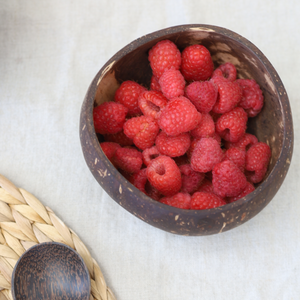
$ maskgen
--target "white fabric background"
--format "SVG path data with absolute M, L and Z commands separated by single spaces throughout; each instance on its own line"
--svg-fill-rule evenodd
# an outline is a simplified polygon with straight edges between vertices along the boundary
M 298 154 L 299 148 L 300 105 L 299 100 L 300 41 L 299 36 L 300 16 L 300 2 L 295 0 L 278 1 L 164 0 L 147 1 L 77 0 L 28 1 L 0 0 L 0 173 L 12 180 L 17 186 L 27 189 L 45 204 L 52 208 L 59 217 L 80 236 L 100 265 L 108 285 L 119 300 L 166 299 L 300 299 L 300 231 L 299 172 L 300 162 Z M 84 161 L 79 140 L 79 116 L 81 104 L 89 84 L 102 65 L 121 48 L 140 36 L 166 27 L 188 23 L 209 24 L 228 28 L 240 34 L 255 44 L 268 58 L 277 70 L 288 92 L 293 112 L 295 136 L 294 154 L 291 167 L 283 185 L 271 203 L 257 216 L 242 226 L 223 234 L 204 237 L 185 237 L 173 235 L 154 228 L 136 218 L 115 203 L 95 181 Z

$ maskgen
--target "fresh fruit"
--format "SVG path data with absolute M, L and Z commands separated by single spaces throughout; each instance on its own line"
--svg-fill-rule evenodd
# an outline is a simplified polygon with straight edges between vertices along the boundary
M 170 100 L 166 106 L 162 111 L 159 120 L 158 118 L 158 123 L 160 127 L 167 135 L 172 136 L 176 136 L 182 133 L 192 130 L 197 126 L 201 119 L 201 114 L 197 110 L 193 104 L 186 98 L 186 97 L 183 96 Z
M 182 55 L 181 71 L 186 81 L 203 81 L 208 79 L 212 75 L 214 68 L 213 62 L 210 53 L 206 47 L 202 45 L 192 45 L 187 47 L 183 50 Z
M 115 102 L 123 104 L 124 106 L 128 108 L 128 112 L 129 114 L 134 115 L 141 113 L 140 109 L 138 105 L 138 99 L 140 94 L 144 91 L 146 91 L 146 88 L 135 82 L 130 80 L 129 80 L 122 82 L 122 83 L 115 93 L 115 94 L 114 98 Z
M 255 117 L 261 110 L 263 106 L 263 103 L 264 99 L 263 94 L 259 86 L 254 79 L 238 79 L 236 82 L 241 86 L 242 90 L 242 97 L 239 103 L 239 106 L 243 108 L 247 113 L 249 117 Z
M 164 197 L 160 199 L 160 202 L 171 206 L 183 209 L 190 209 L 191 205 L 191 195 L 188 193 L 178 193 L 174 195 L 169 197 Z
M 147 176 L 148 180 L 152 186 L 156 188 L 159 192 L 166 196 L 170 196 L 174 195 L 180 191 L 182 183 L 181 178 L 181 173 L 179 169 L 174 160 L 167 156 L 162 155 L 152 160 L 149 164 L 147 168 Z
M 194 81 L 185 88 L 185 95 L 195 106 L 199 112 L 204 113 L 208 113 L 211 111 L 215 104 L 217 100 L 218 94 L 218 90 L 216 85 L 210 81 Z
M 173 137 L 174 136 L 168 136 L 165 132 L 161 131 L 157 136 L 155 142 L 157 149 L 158 150 L 160 154 L 165 155 L 172 157 L 176 157 L 184 155 L 186 153 L 190 146 L 190 134 L 188 133 L 182 133 L 177 136 Z
M 158 119 L 161 113 L 161 110 L 167 105 L 168 101 L 166 97 L 160 92 L 156 91 L 144 91 L 140 96 L 138 100 L 138 103 L 139 107 L 144 115 L 145 116 L 149 116 L 155 119 Z
M 134 140 L 133 141 L 133 142 L 139 149 L 144 150 L 150 147 L 154 144 L 156 137 L 159 131 L 159 128 L 157 122 L 151 117 L 143 116 L 139 116 L 141 117 L 135 117 L 130 119 L 125 122 L 124 127 L 124 132 L 127 137 Z
M 163 95 L 170 100 L 171 99 L 179 97 L 184 95 L 185 86 L 185 82 L 184 78 L 179 70 L 176 70 L 172 68 L 167 70 L 162 74 L 162 75 L 159 80 L 159 82 Z
M 203 192 L 197 192 L 193 194 L 191 200 L 191 209 L 197 210 L 201 210 L 214 208 L 228 204 L 223 200 L 223 199 L 215 194 L 211 193 Z
M 219 163 L 213 168 L 212 175 L 212 181 L 214 192 L 222 198 L 227 197 L 234 197 L 238 195 L 243 191 L 247 184 L 247 180 L 246 177 L 240 169 L 230 160 L 226 160 Z
M 218 133 L 224 140 L 232 142 L 238 142 L 240 138 L 244 135 L 247 127 L 247 122 L 248 118 L 246 112 L 240 107 L 238 107 L 228 112 L 223 114 L 217 121 L 216 124 L 216 133 Z
M 141 168 L 143 163 L 142 157 L 142 153 L 137 150 L 133 148 L 129 148 L 123 147 L 125 148 L 119 147 L 116 151 L 114 155 L 114 161 L 116 166 L 126 172 L 130 173 L 134 173 L 138 172 Z
M 180 69 L 181 61 L 181 54 L 177 47 L 172 41 L 168 40 L 162 40 L 150 49 L 148 57 L 153 74 L 158 80 L 162 74 L 167 70 L 171 68 L 173 68 L 177 70 Z
M 106 102 L 98 106 L 93 109 L 93 118 L 95 130 L 97 133 L 104 134 L 114 134 L 122 131 L 126 116 L 128 112 L 128 108 L 121 104 L 113 102 Z
M 191 165 L 193 169 L 194 170 L 198 172 L 205 173 L 211 171 L 217 163 L 218 163 L 222 160 L 223 156 L 223 152 L 218 143 L 215 139 L 211 138 L 201 138 L 197 143 L 191 157 Z

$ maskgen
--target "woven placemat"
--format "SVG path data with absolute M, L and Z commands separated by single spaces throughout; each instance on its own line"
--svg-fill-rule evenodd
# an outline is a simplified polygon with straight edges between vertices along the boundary
M 0 300 L 12 300 L 11 287 L 11 279 L 14 266 L 21 255 L 28 249 L 36 244 L 44 242 L 59 242 L 69 246 L 79 253 L 85 262 L 89 271 L 91 280 L 91 291 L 90 300 L 114 300 L 116 299 L 112 292 L 107 286 L 102 273 L 96 261 L 91 256 L 87 248 L 77 235 L 61 221 L 49 207 L 45 207 L 38 199 L 24 189 L 18 189 L 13 183 L 0 174 Z

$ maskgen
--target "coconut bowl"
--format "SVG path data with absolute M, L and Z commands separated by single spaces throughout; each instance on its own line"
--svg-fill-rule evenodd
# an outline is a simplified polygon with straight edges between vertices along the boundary
M 287 93 L 279 76 L 274 68 L 262 52 L 248 40 L 236 33 L 224 28 L 209 25 L 191 24 L 168 28 L 148 34 L 132 42 L 119 51 L 108 60 L 93 79 L 88 89 L 82 105 L 80 120 L 80 137 L 83 154 L 88 167 L 98 183 L 114 201 L 136 217 L 153 226 L 162 230 L 179 235 L 196 236 L 216 234 L 232 229 L 246 222 L 262 211 L 274 197 L 284 181 L 290 165 L 293 151 L 293 127 L 291 110 Z M 230 62 L 235 65 L 239 78 L 255 79 L 263 91 L 265 104 L 261 112 L 257 117 L 249 119 L 247 132 L 255 134 L 259 141 L 267 143 L 271 147 L 272 155 L 266 176 L 253 192 L 235 202 L 214 209 L 200 210 L 185 210 L 165 205 L 150 198 L 136 188 L 120 174 L 104 154 L 99 144 L 101 137 L 95 133 L 93 122 L 93 108 L 103 102 L 113 100 L 114 93 L 124 80 L 133 80 L 149 88 L 152 73 L 148 59 L 148 52 L 157 42 L 164 39 L 168 39 L 174 42 L 181 52 L 187 46 L 195 44 L 202 44 L 210 51 L 215 67 L 223 63 Z

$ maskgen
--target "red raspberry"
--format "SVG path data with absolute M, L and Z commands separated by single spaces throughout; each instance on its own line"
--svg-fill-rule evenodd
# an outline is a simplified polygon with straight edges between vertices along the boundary
M 190 137 L 189 133 L 185 133 L 179 134 L 180 135 L 174 137 L 172 136 L 168 136 L 165 132 L 161 131 L 157 136 L 155 142 L 157 148 L 160 154 L 165 155 L 172 157 L 176 157 L 184 155 L 189 148 L 190 146 Z
M 261 142 L 257 143 L 251 147 L 249 149 L 246 153 L 246 163 L 245 168 L 247 171 L 256 172 L 253 174 L 248 174 L 248 180 L 249 180 L 254 183 L 257 183 L 263 180 L 263 176 L 264 177 L 271 158 L 271 150 L 269 146 L 265 143 Z
M 161 91 L 161 87 L 160 87 L 158 78 L 157 78 L 153 75 L 152 74 L 150 85 L 150 90 L 157 91 Z
M 120 145 L 121 146 L 129 146 L 133 145 L 133 141 L 126 136 L 123 130 L 115 134 L 110 134 L 104 135 L 104 140 L 108 142 L 114 142 Z
M 148 179 L 147 180 L 147 176 L 146 172 L 147 170 L 148 169 L 144 168 L 133 174 L 131 176 L 129 180 L 133 185 L 141 191 L 146 194 L 145 186 Z
M 245 171 L 245 175 L 248 181 L 254 183 L 254 184 L 257 183 L 261 182 L 264 178 L 267 171 L 267 167 L 265 167 L 265 168 L 253 171 Z
M 139 96 L 142 92 L 146 90 L 146 88 L 137 83 L 133 81 L 127 80 L 122 83 L 115 93 L 114 98 L 115 102 L 123 104 L 124 106 L 128 108 L 128 113 L 132 115 L 135 115 L 141 113 L 141 112 L 138 106 L 138 100 Z
M 183 50 L 182 55 L 181 71 L 186 81 L 203 81 L 208 79 L 212 75 L 214 68 L 213 62 L 210 53 L 207 48 L 202 45 L 192 45 L 187 47 Z
M 139 117 L 135 117 L 128 120 L 126 122 L 124 125 L 124 132 L 128 138 L 132 138 L 134 143 L 139 149 L 144 150 L 151 147 L 154 143 L 157 135 L 159 131 L 159 127 L 157 123 L 153 118 L 145 116 L 141 116 Z
M 165 204 L 171 206 L 183 209 L 190 209 L 191 196 L 187 193 L 178 193 L 174 195 L 169 197 L 165 197 L 161 199 L 160 198 L 160 202 Z
M 223 160 L 225 160 L 227 159 L 231 161 L 238 166 L 240 170 L 244 173 L 245 167 L 246 151 L 239 148 L 231 148 L 227 150 L 226 151 Z
M 167 104 L 168 103 L 168 99 L 160 92 L 156 91 L 144 91 L 140 96 L 138 100 L 138 104 L 142 112 L 145 116 L 149 116 L 155 119 L 158 119 L 160 115 L 161 111 Z
M 214 193 L 213 188 L 212 182 L 206 178 L 205 177 L 197 191 L 198 192 Z
M 142 157 L 142 153 L 135 149 L 131 148 L 123 148 L 121 147 L 116 150 L 114 157 L 114 159 L 116 166 L 126 172 L 130 173 L 134 173 L 138 172 L 141 168 L 143 163 Z
M 181 188 L 181 173 L 179 169 L 174 160 L 167 156 L 159 156 L 151 161 L 147 168 L 147 176 L 149 183 L 165 196 L 171 196 L 179 192 Z
M 102 150 L 107 157 L 112 163 L 114 166 L 115 164 L 114 157 L 117 149 L 121 148 L 122 147 L 118 144 L 113 142 L 103 142 L 99 144 L 101 145 Z
M 226 79 L 224 77 L 220 78 L 220 76 L 216 76 L 211 79 L 211 81 L 217 85 L 218 89 L 218 95 L 217 100 L 212 110 L 214 112 L 218 114 L 223 114 L 230 111 L 235 107 L 237 106 L 241 99 L 242 95 L 242 90 L 240 86 L 237 82 L 233 82 Z
M 215 194 L 211 193 L 201 192 L 197 192 L 193 194 L 191 200 L 191 209 L 194 210 L 199 210 L 210 209 L 222 206 L 226 204 L 226 202 L 220 197 Z
M 237 142 L 245 133 L 247 125 L 247 122 L 248 118 L 246 113 L 241 107 L 237 107 L 221 116 L 216 123 L 216 133 L 220 135 L 224 140 L 232 142 Z
M 227 199 L 229 204 L 230 203 L 231 203 L 236 201 L 246 196 L 255 190 L 255 187 L 249 182 L 247 182 L 247 184 L 245 188 L 239 195 L 234 197 L 230 197 Z
M 184 95 L 185 83 L 185 82 L 184 78 L 179 70 L 176 70 L 171 68 L 171 69 L 166 70 L 161 76 L 159 80 L 160 87 L 162 92 L 166 98 L 171 99 L 179 97 Z
M 246 151 L 252 146 L 258 142 L 257 137 L 253 135 L 248 133 L 246 133 L 239 139 L 240 140 L 234 143 L 232 142 L 225 142 L 225 148 L 228 149 L 233 147 L 235 148 L 239 148 L 245 151 Z
M 210 137 L 214 136 L 215 132 L 215 124 L 210 114 L 206 113 L 202 113 L 202 118 L 200 122 L 195 129 L 194 129 L 190 132 L 193 137 L 197 138 Z
M 241 86 L 242 90 L 242 97 L 240 103 L 239 101 L 239 106 L 243 108 L 247 113 L 249 117 L 255 117 L 261 110 L 263 106 L 264 100 L 263 94 L 259 86 L 254 79 L 238 79 L 236 82 Z
M 247 180 L 245 176 L 241 171 L 234 163 L 229 160 L 227 160 L 217 164 L 213 169 L 212 174 L 213 178 L 212 179 L 213 186 L 214 188 L 214 192 L 221 197 L 234 197 L 240 194 L 247 185 Z
M 232 82 L 236 80 L 237 72 L 235 66 L 231 63 L 227 62 L 227 63 L 222 64 L 217 68 L 215 70 L 212 77 L 217 76 L 215 75 L 220 76 L 220 75 Z M 221 70 L 221 74 L 220 72 Z
M 169 40 L 162 40 L 150 49 L 148 59 L 149 59 L 151 68 L 154 76 L 159 79 L 160 77 L 164 72 L 164 71 L 173 67 L 175 69 L 180 69 L 181 61 L 181 54 L 177 47 L 174 43 Z
M 193 170 L 190 164 L 184 164 L 186 165 L 181 165 L 179 168 L 181 172 L 182 176 L 182 185 L 181 192 L 188 193 L 192 194 L 193 193 L 198 189 L 205 176 L 205 174 L 204 173 L 200 173 Z
M 198 172 L 205 173 L 211 171 L 214 167 L 215 165 L 221 161 L 223 157 L 223 153 L 218 142 L 215 139 L 211 138 L 201 138 L 197 143 L 191 157 L 191 165 L 193 169 L 194 170 Z
M 106 102 L 94 108 L 93 113 L 93 118 L 95 130 L 97 133 L 104 134 L 114 134 L 122 131 L 123 126 L 125 122 L 125 118 L 127 113 L 128 113 L 128 109 L 123 105 L 118 103 L 112 102 Z
M 194 105 L 185 97 L 182 96 L 177 98 L 170 100 L 167 105 L 162 111 L 160 117 L 158 121 L 160 127 L 167 135 L 174 136 L 178 135 L 181 133 L 187 132 L 193 129 L 197 126 L 201 119 L 201 115 L 196 109 Z
M 160 154 L 156 146 L 153 146 L 153 147 L 145 149 L 142 153 L 143 159 L 144 164 L 147 166 L 148 166 L 152 159 L 153 159 L 159 156 Z
M 199 112 L 203 113 L 207 113 L 211 111 L 217 100 L 218 92 L 216 85 L 209 81 L 194 81 L 186 87 L 185 92 L 186 97 L 193 103 Z

